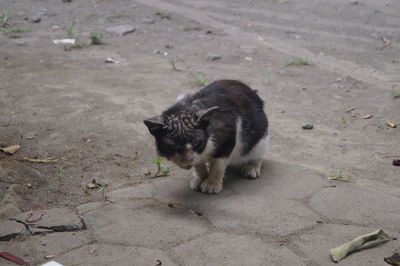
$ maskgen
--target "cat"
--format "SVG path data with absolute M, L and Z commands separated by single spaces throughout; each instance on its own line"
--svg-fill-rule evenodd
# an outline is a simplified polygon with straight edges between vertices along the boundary
M 190 184 L 191 188 L 206 193 L 218 193 L 222 190 L 224 177 L 227 166 L 232 165 L 241 166 L 241 174 L 248 178 L 254 179 L 259 177 L 262 164 L 262 158 L 266 150 L 268 139 L 268 121 L 264 109 L 264 103 L 255 91 L 242 82 L 234 80 L 218 80 L 202 88 L 195 94 L 178 97 L 177 102 L 165 111 L 160 116 L 152 117 L 143 121 L 149 131 L 155 138 L 157 150 L 160 156 L 165 157 L 184 169 L 194 168 L 194 177 Z

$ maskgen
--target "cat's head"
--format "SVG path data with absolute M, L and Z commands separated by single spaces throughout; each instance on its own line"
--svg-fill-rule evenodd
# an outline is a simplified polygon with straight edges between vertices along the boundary
M 172 161 L 180 167 L 184 169 L 190 169 L 193 165 L 197 164 L 199 159 L 197 155 L 203 151 L 206 145 L 208 138 L 208 134 L 206 130 L 210 122 L 211 114 L 219 108 L 217 107 L 212 107 L 195 112 L 190 112 L 182 110 L 169 113 L 170 112 L 165 112 L 160 116 L 152 117 L 143 121 L 151 134 L 155 137 L 158 154 Z

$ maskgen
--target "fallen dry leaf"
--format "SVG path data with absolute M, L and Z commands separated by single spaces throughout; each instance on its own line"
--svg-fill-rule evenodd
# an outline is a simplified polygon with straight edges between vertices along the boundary
M 55 255 L 46 255 L 45 257 L 46 259 L 50 259 L 55 258 Z
M 392 256 L 384 258 L 384 261 L 389 264 L 391 265 L 400 266 L 400 254 L 396 252 Z
M 58 159 L 50 158 L 35 159 L 31 158 L 23 158 L 23 160 L 24 160 L 35 163 L 54 163 L 59 161 Z
M 386 38 L 383 36 L 382 35 L 381 39 L 383 42 L 383 47 L 389 47 L 391 44 L 391 40 L 387 38 Z
M 368 247 L 371 247 L 380 243 L 388 241 L 392 239 L 381 229 L 368 234 L 357 237 L 351 241 L 348 242 L 338 247 L 334 248 L 330 250 L 331 255 L 334 262 L 338 262 L 347 256 L 348 254 L 357 250 L 364 249 Z
M 0 148 L 0 150 L 4 152 L 9 155 L 13 155 L 14 154 L 21 148 L 20 145 L 11 145 L 13 146 L 9 146 L 5 148 Z
M 398 125 L 394 122 L 388 122 L 386 123 L 389 127 L 396 128 L 397 126 Z
M 367 114 L 363 115 L 359 114 L 356 114 L 357 117 L 364 119 L 369 119 L 373 117 L 373 115 Z
M 96 189 L 101 187 L 102 185 L 98 183 L 97 183 L 95 179 L 92 179 L 92 181 L 88 183 L 87 182 L 86 188 L 91 189 Z

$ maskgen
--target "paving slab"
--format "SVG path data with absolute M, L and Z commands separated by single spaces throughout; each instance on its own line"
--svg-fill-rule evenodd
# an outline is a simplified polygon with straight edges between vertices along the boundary
M 88 231 L 81 231 L 79 232 L 61 232 L 37 235 L 25 237 L 25 239 L 15 239 L 5 242 L 0 240 L 0 250 L 8 252 L 25 260 L 36 265 L 40 265 L 47 261 L 44 256 L 55 255 L 53 259 L 57 261 L 59 256 L 73 249 L 79 248 L 87 243 L 90 239 Z M 3 265 L 1 260 L 0 265 Z M 14 263 L 9 265 L 15 265 Z
M 325 188 L 313 195 L 310 200 L 310 207 L 322 215 L 333 221 L 342 220 L 361 225 L 370 226 L 378 228 L 397 230 L 400 223 L 400 198 L 389 194 L 359 188 L 346 183 L 348 185 L 342 185 L 335 188 Z
M 294 241 L 293 242 L 303 254 L 317 265 L 327 265 L 334 264 L 330 256 L 330 249 L 337 247 L 361 235 L 374 232 L 377 228 L 346 225 L 328 224 L 324 224 L 319 227 L 307 232 L 303 234 Z M 355 252 L 351 254 L 338 263 L 340 265 L 387 265 L 382 259 L 391 255 L 387 250 L 394 250 L 399 247 L 399 240 L 392 240 L 368 249 Z M 392 236 L 398 235 L 398 231 L 391 231 L 383 230 L 388 234 Z
M 94 244 L 92 245 L 87 245 L 69 252 L 61 256 L 56 258 L 56 261 L 65 265 L 90 265 L 107 266 L 111 265 L 126 266 L 156 265 L 158 260 L 162 263 L 157 265 L 167 265 L 168 266 L 179 265 L 170 257 L 168 253 L 160 250 L 140 247 L 133 247 L 116 245 L 98 244 Z
M 39 221 L 30 223 L 26 222 L 25 220 L 27 216 L 28 212 L 23 213 L 19 215 L 13 217 L 12 219 L 23 222 L 28 225 L 31 231 L 37 229 L 41 230 L 42 229 L 46 230 L 59 232 L 66 231 L 75 231 L 84 229 L 84 225 L 79 217 L 76 213 L 69 209 L 63 208 L 53 208 L 45 211 L 47 212 L 43 215 Z M 36 217 L 40 211 L 35 211 L 32 217 Z
M 177 207 L 171 208 L 166 205 L 150 205 L 138 207 L 134 202 L 130 205 L 128 201 L 123 204 L 117 203 L 84 214 L 84 218 L 90 232 L 92 232 L 99 243 L 110 243 L 117 244 L 138 245 L 153 248 L 167 248 L 181 243 L 191 238 L 200 236 L 208 231 L 212 228 L 206 219 L 190 212 L 189 210 Z
M 231 266 L 236 265 L 305 265 L 300 258 L 286 247 L 277 247 L 271 244 L 266 243 L 259 238 L 243 235 L 238 235 L 216 232 L 198 239 L 193 240 L 171 250 L 182 261 L 184 265 L 202 265 L 206 266 L 221 265 Z
M 4 220 L 12 216 L 14 216 L 22 212 L 13 204 L 9 203 L 6 204 L 0 207 L 0 221 L 3 220 Z
M 0 224 L 0 241 L 6 241 L 16 237 L 17 236 L 22 234 L 26 231 L 26 227 L 22 224 L 14 221 L 6 221 Z
M 194 191 L 189 188 L 191 172 L 187 171 L 187 177 L 175 178 L 164 178 L 154 180 L 154 188 L 148 185 L 138 186 L 123 190 L 126 194 L 137 195 L 144 194 L 153 195 L 157 200 L 166 204 L 170 202 L 175 203 L 202 214 L 216 227 L 244 232 L 250 231 L 278 235 L 285 235 L 315 224 L 319 217 L 301 201 L 310 196 L 322 186 L 330 183 L 317 172 L 303 167 L 290 165 L 277 161 L 265 161 L 261 176 L 256 180 L 245 179 L 236 175 L 234 169 L 229 171 L 225 180 L 225 187 L 221 193 L 214 195 L 205 194 Z

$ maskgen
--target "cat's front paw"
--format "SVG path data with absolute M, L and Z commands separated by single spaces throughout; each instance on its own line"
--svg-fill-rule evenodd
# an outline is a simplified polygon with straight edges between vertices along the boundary
M 222 182 L 210 182 L 210 180 L 209 179 L 205 179 L 201 184 L 200 188 L 203 193 L 208 193 L 210 194 L 215 193 L 219 193 L 222 189 Z
M 241 172 L 244 177 L 251 179 L 255 179 L 259 177 L 260 177 L 260 175 L 259 171 L 256 166 L 250 165 L 246 165 L 242 167 Z
M 194 190 L 199 191 L 201 190 L 201 185 L 204 179 L 198 176 L 194 173 L 193 176 L 194 176 L 190 183 L 190 187 Z

